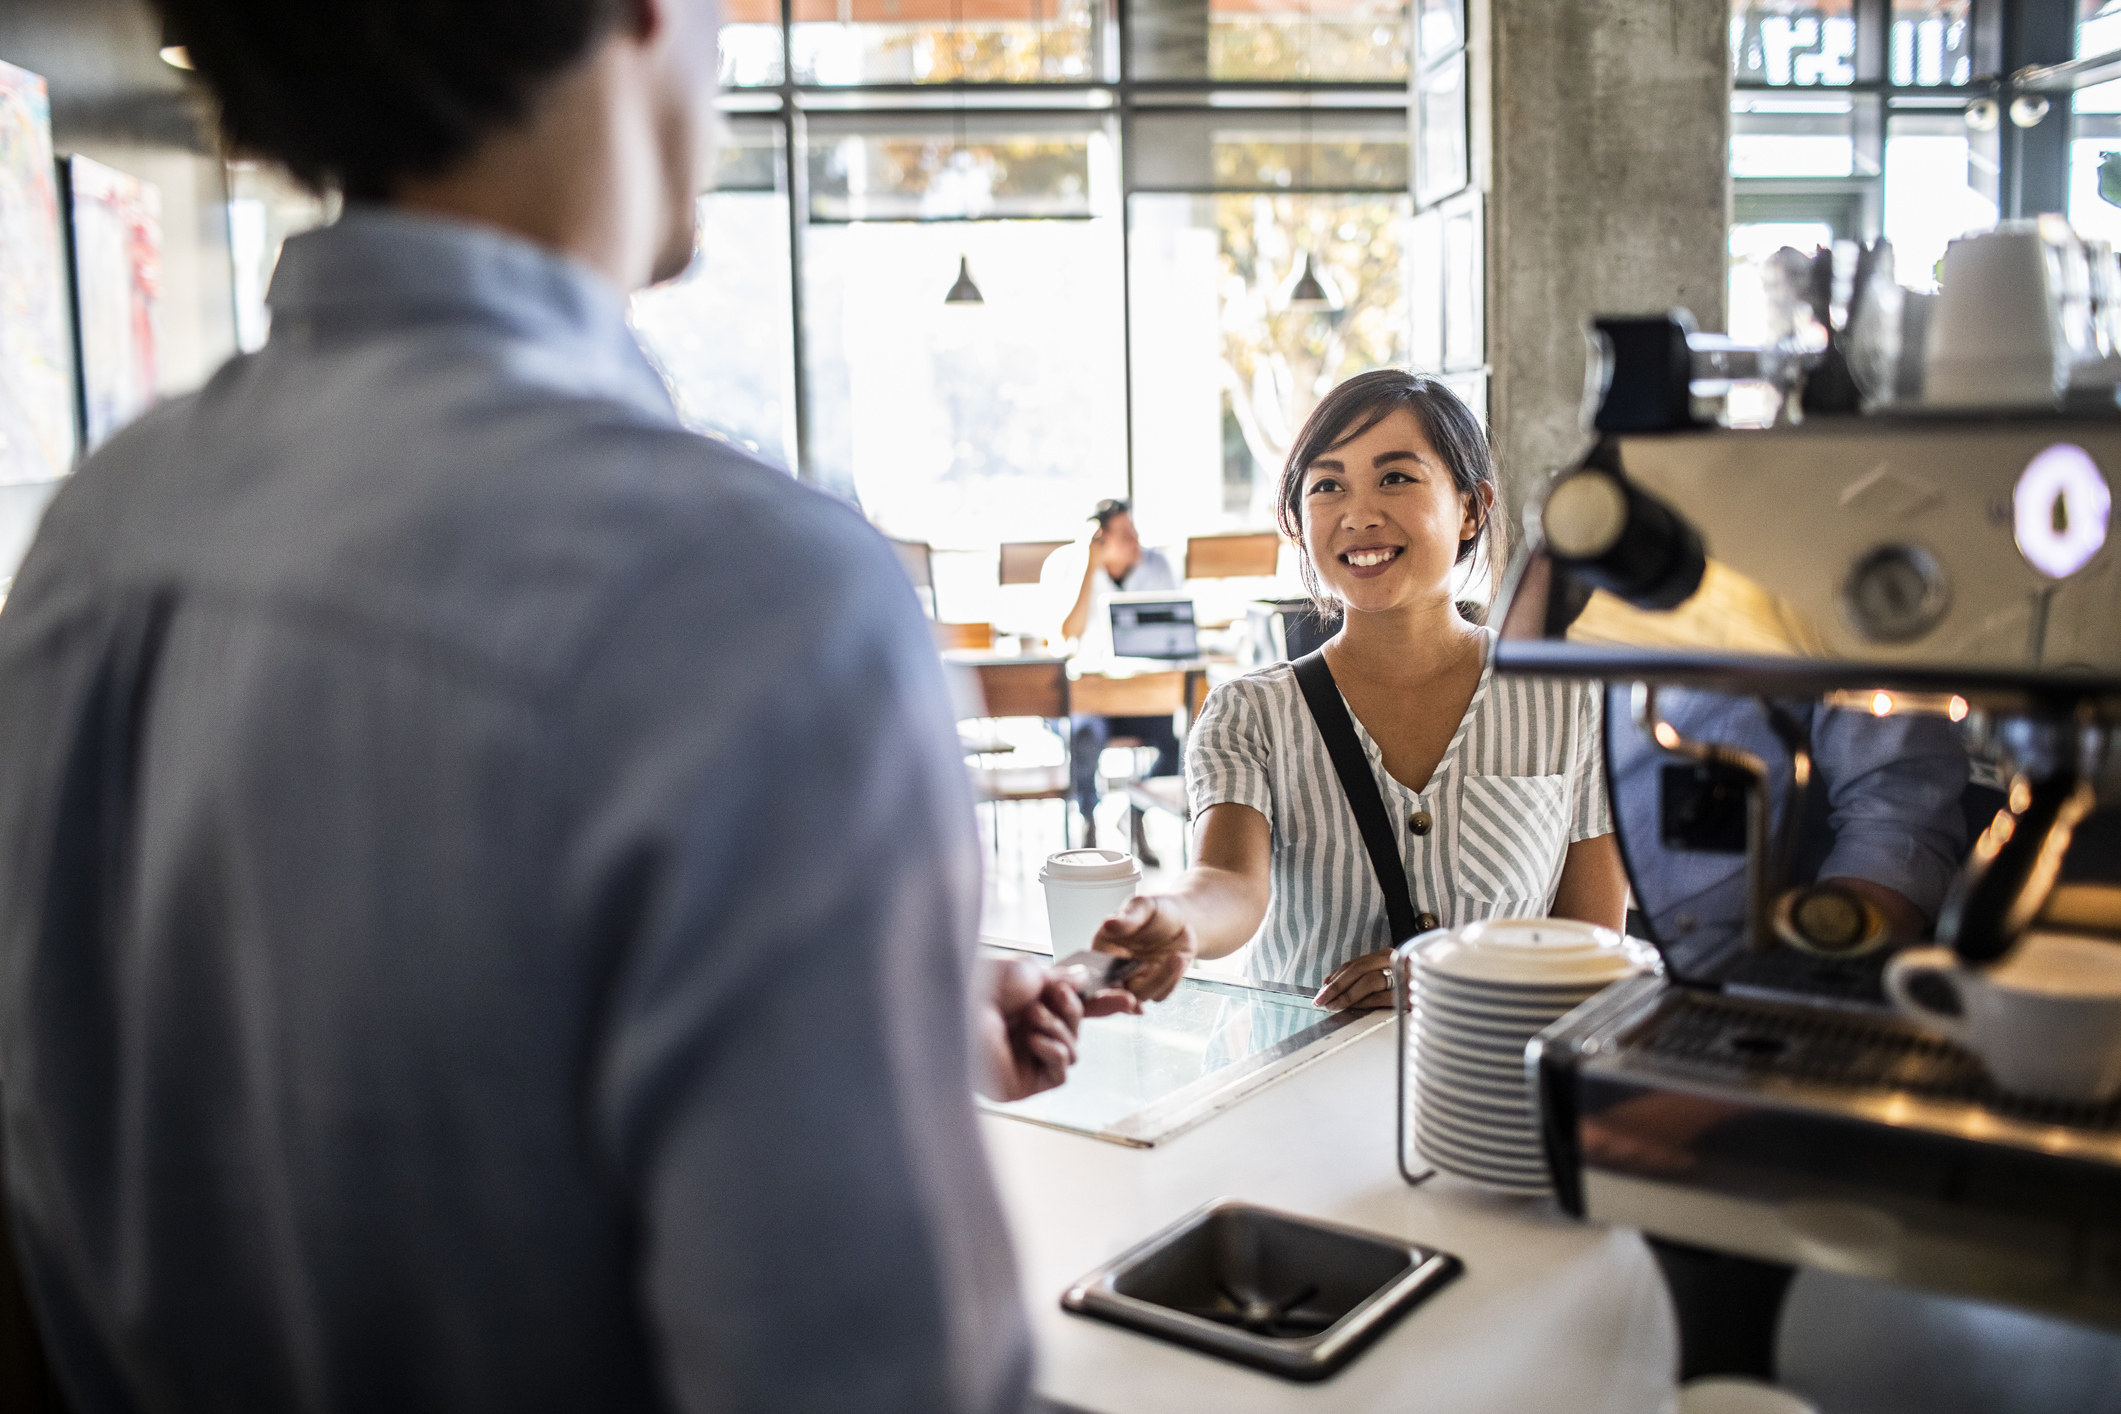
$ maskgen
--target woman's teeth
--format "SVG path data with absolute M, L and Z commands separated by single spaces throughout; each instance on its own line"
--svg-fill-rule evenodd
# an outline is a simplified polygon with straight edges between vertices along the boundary
M 1343 557 L 1350 566 L 1367 568 L 1383 564 L 1395 557 L 1400 552 L 1395 548 L 1350 552 Z

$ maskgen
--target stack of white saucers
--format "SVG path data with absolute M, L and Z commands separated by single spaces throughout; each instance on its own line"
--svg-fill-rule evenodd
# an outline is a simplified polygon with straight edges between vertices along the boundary
M 1412 1054 L 1413 1106 L 1418 1150 L 1436 1167 L 1495 1188 L 1524 1193 L 1544 1192 L 1550 1187 L 1526 1067 L 1525 1049 L 1532 1037 L 1611 983 L 1657 966 L 1654 949 L 1608 930 L 1568 920 L 1492 920 L 1430 935 L 1412 945 Z

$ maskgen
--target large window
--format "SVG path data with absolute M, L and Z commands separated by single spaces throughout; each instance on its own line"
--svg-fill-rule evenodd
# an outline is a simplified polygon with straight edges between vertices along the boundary
M 1115 137 L 1111 120 L 1091 115 L 1015 115 L 961 111 L 891 115 L 820 114 L 808 132 L 809 219 L 804 241 L 806 380 L 810 401 L 809 466 L 816 479 L 855 494 L 873 519 L 896 535 L 954 549 L 1013 539 L 1035 540 L 1079 521 L 1099 498 L 1126 493 L 1123 283 Z M 979 299 L 947 299 L 963 277 Z
M 788 208 L 777 127 L 744 125 L 723 152 L 718 186 L 700 199 L 698 249 L 692 269 L 680 280 L 634 297 L 630 315 L 643 347 L 662 373 L 688 426 L 735 442 L 785 465 L 794 462 L 794 362 Z
M 1741 83 L 1755 82 L 1773 86 L 1849 85 L 1855 81 L 1858 32 L 1854 0 L 1734 0 L 1731 27 L 1735 78 Z
M 1729 299 L 1731 333 L 1744 338 L 1760 337 L 1777 252 L 1787 247 L 1808 254 L 1820 245 L 1885 237 L 1894 247 L 1898 279 L 1913 288 L 1933 288 L 1938 261 L 1952 239 L 1996 224 L 2003 190 L 2002 143 L 1994 127 L 1968 124 L 1967 106 L 1989 92 L 1985 82 L 2002 60 L 1994 45 L 2007 0 L 1732 0 L 1731 53 L 1734 79 L 1731 157 L 1734 198 Z
M 722 42 L 723 105 L 732 133 L 716 188 L 701 201 L 699 257 L 684 278 L 634 301 L 632 320 L 690 424 L 781 461 L 809 481 L 855 500 L 887 532 L 934 547 L 939 580 L 977 560 L 990 581 L 996 543 L 1072 538 L 1099 498 L 1132 495 L 1150 542 L 1272 524 L 1271 483 L 1297 426 L 1333 382 L 1367 367 L 1428 357 L 1484 409 L 1477 207 L 1450 223 L 1416 217 L 1412 151 L 1420 147 L 1427 203 L 1470 200 L 1464 0 L 728 0 Z M 951 585 L 951 615 L 977 615 L 988 606 Z M 1445 246 L 1462 250 L 1455 282 L 1442 278 Z M 1434 259 L 1416 259 L 1426 230 Z
M 1415 41 L 1414 19 L 1408 0 L 1140 0 L 1129 9 L 1132 74 L 1147 81 L 1211 80 L 1222 83 L 1405 83 L 1409 77 Z M 1434 43 L 1445 29 L 1463 28 L 1463 0 L 1421 0 L 1427 37 Z
M 723 0 L 719 37 L 719 82 L 726 88 L 776 86 L 786 78 L 778 0 Z
M 2073 225 L 2083 234 L 2121 245 L 2121 209 L 2101 195 L 2100 173 L 2108 154 L 2121 152 L 2121 80 L 2112 80 L 2077 91 L 2073 96 L 2073 127 L 2069 163 L 2069 191 L 2067 213 Z M 2077 54 L 2083 58 L 2121 53 L 2121 0 L 2082 0 L 2082 17 L 2077 36 Z
M 1974 72 L 1975 52 L 1972 0 L 1894 0 L 1891 16 L 1889 60 L 1891 83 L 1901 87 L 1930 87 L 1971 84 Z
M 871 517 L 893 534 L 959 550 L 998 540 L 1038 540 L 1079 523 L 1098 499 L 1127 491 L 1119 236 L 1116 216 L 1084 220 L 860 223 L 815 229 L 807 240 L 814 461 L 825 479 L 851 485 Z M 962 265 L 974 277 L 984 303 L 945 303 Z
M 1914 288 L 1934 288 L 1946 247 L 1960 235 L 1993 227 L 1998 218 L 1998 169 L 1993 138 L 1968 128 L 1961 105 L 1953 104 L 1944 108 L 1896 111 L 1887 135 L 1884 163 L 1882 233 L 1893 244 L 1899 281 Z
M 1328 119 L 1262 112 L 1143 115 L 1136 123 L 1135 193 L 1130 199 L 1134 438 L 1138 489 L 1144 523 L 1206 530 L 1272 524 L 1274 484 L 1297 429 L 1327 389 L 1353 372 L 1413 358 L 1407 263 L 1412 209 L 1406 121 L 1387 114 L 1342 114 Z
M 793 0 L 792 44 L 798 82 L 836 86 L 895 84 L 1085 82 L 1101 76 L 1094 71 L 1102 42 L 1102 13 L 1093 0 Z

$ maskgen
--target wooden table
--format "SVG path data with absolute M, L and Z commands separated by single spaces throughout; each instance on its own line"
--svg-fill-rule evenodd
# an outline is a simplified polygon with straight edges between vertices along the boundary
M 1210 687 L 1210 668 L 1224 664 L 1225 660 L 1205 658 L 1172 663 L 1168 668 L 1135 672 L 1078 671 L 1071 682 L 1071 710 L 1079 714 L 1113 716 L 1154 716 L 1184 712 L 1188 727 L 1200 714 Z
M 1109 671 L 1082 667 L 1071 661 L 1067 698 L 1070 714 L 1108 716 L 1160 716 L 1184 711 L 1187 725 L 1198 717 L 1211 686 L 1210 669 L 1234 665 L 1234 659 L 1199 658 L 1136 671 Z M 1001 669 L 988 691 L 994 691 L 1004 677 L 1035 675 L 1036 667 L 1067 661 L 1043 656 L 1010 656 L 974 651 L 946 651 L 943 656 L 952 664 L 976 671 L 983 668 Z M 1037 714 L 1012 701 L 991 712 L 997 716 Z

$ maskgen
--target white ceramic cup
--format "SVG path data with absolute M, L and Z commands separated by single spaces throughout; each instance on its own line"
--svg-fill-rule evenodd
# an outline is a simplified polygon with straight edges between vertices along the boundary
M 1937 406 L 2054 405 L 2068 383 L 2071 356 L 2061 318 L 2051 253 L 2037 225 L 2027 224 L 1953 241 L 1945 254 L 1942 291 L 1933 314 L 1925 352 L 1924 402 Z
M 1911 949 L 1894 957 L 1885 971 L 1884 984 L 1895 1005 L 1904 1013 L 1976 1054 L 2002 1089 L 2029 1098 L 2102 1103 L 2121 1091 L 2121 945 L 2098 938 L 2039 932 L 2029 934 L 2005 960 L 1986 970 L 1967 969 L 1948 948 Z
M 1089 947 L 1101 923 L 1134 896 L 1140 886 L 1141 872 L 1138 862 L 1129 854 L 1103 849 L 1082 849 L 1059 852 L 1048 857 L 1038 876 L 1045 893 L 1054 957 L 1063 958 Z

